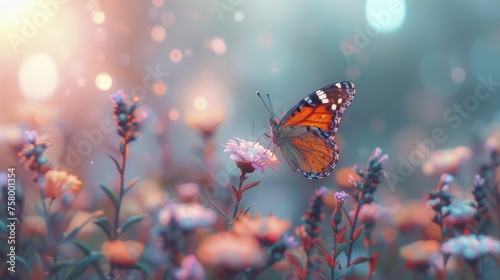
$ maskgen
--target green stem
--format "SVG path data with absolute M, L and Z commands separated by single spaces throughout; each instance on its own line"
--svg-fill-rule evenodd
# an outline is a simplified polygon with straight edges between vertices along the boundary
M 242 194 L 241 189 L 243 185 L 243 182 L 249 177 L 246 177 L 246 172 L 245 174 L 242 170 L 238 178 L 238 186 L 237 191 L 239 195 L 237 196 L 239 197 L 235 197 L 235 204 L 231 221 L 228 224 L 228 226 L 231 230 L 233 222 L 237 215 L 239 210 L 239 206 L 242 198 Z
M 365 234 L 365 238 L 367 242 L 367 246 L 369 262 L 369 267 L 367 276 L 367 280 L 371 280 L 372 278 L 372 273 L 371 268 L 373 264 L 372 253 L 371 234 L 371 228 L 366 228 Z
M 123 143 L 124 147 L 121 153 L 121 159 L 119 172 L 120 176 L 119 188 L 118 205 L 116 208 L 114 220 L 114 233 L 111 240 L 116 240 L 118 237 L 119 218 L 122 200 L 124 194 L 125 182 L 125 174 L 126 162 L 128 150 L 128 143 L 126 139 L 122 138 Z M 109 275 L 110 279 L 114 279 L 114 275 L 115 265 L 111 264 Z
M 362 192 L 360 192 L 358 196 L 358 202 L 356 207 L 354 219 L 352 223 L 350 235 L 349 251 L 347 257 L 347 267 L 349 267 L 351 263 L 350 260 L 351 260 L 352 250 L 354 244 L 354 240 L 353 240 L 356 227 L 356 225 L 358 217 L 361 207 L 360 201 L 362 196 Z
M 336 242 L 336 238 L 337 226 L 333 225 L 335 226 L 332 226 L 332 251 L 331 256 L 333 263 L 333 264 L 331 267 L 331 280 L 335 280 L 335 267 L 336 263 L 335 260 Z

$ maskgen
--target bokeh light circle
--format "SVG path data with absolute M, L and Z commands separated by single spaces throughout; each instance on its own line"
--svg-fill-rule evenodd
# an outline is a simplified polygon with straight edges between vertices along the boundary
M 207 101 L 208 100 L 204 97 L 200 96 L 195 98 L 193 104 L 195 109 L 199 111 L 202 111 L 206 109 L 208 104 Z
M 367 0 L 365 8 L 365 14 L 369 27 L 370 27 L 380 33 L 391 33 L 397 31 L 402 25 L 404 21 L 406 13 L 406 5 L 404 0 Z
M 109 90 L 111 87 L 113 83 L 112 77 L 107 73 L 106 72 L 102 72 L 98 74 L 95 79 L 95 83 L 97 88 L 103 91 Z
M 55 62 L 49 55 L 42 53 L 35 53 L 25 58 L 21 65 L 19 72 L 19 84 L 23 95 L 29 100 L 38 101 L 46 100 L 52 96 L 56 90 L 58 78 L 57 68 Z
M 169 57 L 172 62 L 176 63 L 181 61 L 183 56 L 182 52 L 178 49 L 173 49 L 170 53 Z

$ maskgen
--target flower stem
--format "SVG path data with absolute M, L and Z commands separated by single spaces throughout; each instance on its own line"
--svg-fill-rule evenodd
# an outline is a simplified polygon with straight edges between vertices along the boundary
M 246 177 L 246 173 L 242 171 L 241 172 L 238 178 L 238 187 L 237 189 L 238 195 L 236 195 L 235 200 L 235 205 L 234 207 L 232 219 L 229 225 L 230 229 L 232 226 L 232 224 L 237 215 L 239 210 L 239 206 L 242 198 L 242 193 L 241 188 L 242 190 L 243 182 L 249 177 Z
M 116 240 L 118 236 L 119 218 L 122 200 L 124 194 L 125 184 L 125 174 L 126 162 L 128 151 L 128 143 L 126 139 L 122 138 L 123 147 L 125 147 L 121 151 L 121 159 L 119 171 L 120 177 L 118 199 L 118 204 L 116 208 L 114 220 L 114 233 L 111 240 Z M 114 279 L 114 275 L 115 265 L 111 264 L 109 275 L 110 279 Z
M 367 276 L 367 280 L 371 280 L 372 278 L 372 272 L 373 262 L 372 253 L 371 234 L 371 229 L 369 228 L 367 228 L 365 232 L 365 239 L 367 243 L 367 247 L 369 262 L 369 267 Z
M 355 215 L 352 224 L 351 228 L 350 237 L 349 249 L 347 257 L 347 267 L 349 267 L 351 263 L 350 262 L 352 253 L 352 249 L 354 244 L 354 240 L 353 240 L 356 227 L 356 225 L 359 213 L 361 208 L 361 204 L 359 201 L 360 201 L 362 196 L 362 192 L 360 192 L 358 196 L 358 201 L 355 212 Z
M 331 256 L 333 264 L 330 271 L 331 273 L 331 280 L 335 280 L 335 267 L 336 263 L 335 260 L 336 242 L 336 236 L 337 230 L 338 230 L 336 225 L 333 225 L 332 228 L 332 251 Z

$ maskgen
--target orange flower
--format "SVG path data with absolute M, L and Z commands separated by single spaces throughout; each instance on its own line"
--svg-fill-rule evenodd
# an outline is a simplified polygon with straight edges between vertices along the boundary
M 287 220 L 281 220 L 278 218 L 273 216 L 265 217 L 257 217 L 253 218 L 249 215 L 246 215 L 234 222 L 233 229 L 235 233 L 242 235 L 250 235 L 258 239 L 259 241 L 267 243 L 273 243 L 277 241 L 285 232 L 290 226 L 290 222 Z
M 51 170 L 46 173 L 45 177 L 46 183 L 45 181 L 44 191 L 45 197 L 50 198 L 56 198 L 60 197 L 64 194 L 70 194 L 76 196 L 80 191 L 83 184 L 75 175 L 69 174 L 65 171 L 61 170 Z
M 112 241 L 108 241 L 103 244 L 101 248 L 102 253 L 106 256 L 112 264 L 118 267 L 130 267 L 139 261 L 140 258 L 144 249 L 144 245 L 142 243 L 135 241 L 127 241 L 116 240 Z
M 438 241 L 432 240 L 425 241 L 418 241 L 407 245 L 400 248 L 400 253 L 401 257 L 405 259 L 407 267 L 413 269 L 427 269 L 431 264 L 436 256 L 439 255 L 440 245 Z
M 217 268 L 235 270 L 245 269 L 251 266 L 254 267 L 259 267 L 263 265 L 265 260 L 265 253 L 260 247 L 259 243 L 255 238 L 248 236 L 242 236 L 227 232 L 220 232 L 206 238 L 197 250 L 197 256 L 200 262 L 205 265 L 210 267 Z

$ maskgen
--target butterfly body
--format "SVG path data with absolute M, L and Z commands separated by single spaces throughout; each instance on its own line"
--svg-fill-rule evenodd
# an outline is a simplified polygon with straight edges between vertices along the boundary
M 335 137 L 343 112 L 351 103 L 355 93 L 355 89 L 354 84 L 347 82 L 339 82 L 324 87 L 308 95 L 295 106 L 279 121 L 273 117 L 269 120 L 269 125 L 271 129 L 271 138 L 273 142 L 280 150 L 284 158 L 294 171 L 302 172 L 304 176 L 310 179 L 316 179 L 328 176 L 336 165 L 339 155 L 339 151 L 335 141 Z

